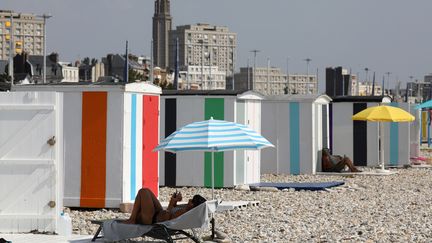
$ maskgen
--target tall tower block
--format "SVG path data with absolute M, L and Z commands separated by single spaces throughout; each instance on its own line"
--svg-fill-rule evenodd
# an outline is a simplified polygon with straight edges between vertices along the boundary
M 169 32 L 172 28 L 172 18 L 170 14 L 170 0 L 155 0 L 155 10 L 153 18 L 153 63 L 157 66 L 163 68 L 169 67 Z

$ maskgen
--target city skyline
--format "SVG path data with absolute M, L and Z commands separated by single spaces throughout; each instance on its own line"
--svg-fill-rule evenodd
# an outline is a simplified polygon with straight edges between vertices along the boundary
M 307 73 L 306 59 L 310 58 L 309 73 L 315 73 L 318 67 L 321 91 L 323 86 L 325 68 L 331 66 L 342 66 L 359 75 L 360 80 L 364 79 L 366 66 L 369 70 L 369 80 L 374 71 L 380 81 L 386 72 L 391 72 L 390 80 L 410 81 L 410 75 L 419 80 L 432 71 L 430 58 L 432 51 L 429 44 L 432 39 L 432 33 L 428 25 L 428 12 L 432 7 L 432 2 L 425 0 L 408 1 L 398 0 L 384 0 L 377 2 L 371 0 L 357 1 L 334 0 L 323 2 L 309 0 L 303 1 L 222 0 L 216 1 L 185 0 L 171 2 L 171 15 L 173 19 L 173 30 L 177 26 L 189 24 L 204 23 L 225 26 L 238 35 L 236 67 L 246 67 L 249 58 L 249 64 L 253 66 L 253 55 L 250 51 L 256 49 L 261 51 L 257 54 L 257 66 L 265 66 L 269 57 L 272 66 L 279 67 L 286 73 L 287 65 L 290 73 Z M 152 35 L 152 18 L 154 10 L 154 0 L 109 1 L 97 0 L 90 1 L 78 0 L 73 1 L 57 0 L 4 0 L 1 9 L 38 14 L 49 13 L 54 16 L 47 21 L 47 53 L 58 52 L 61 60 L 72 61 L 89 56 L 99 59 L 109 53 L 124 53 L 125 40 L 129 40 L 130 53 L 150 56 L 150 46 Z M 393 81 L 390 86 L 395 87 Z

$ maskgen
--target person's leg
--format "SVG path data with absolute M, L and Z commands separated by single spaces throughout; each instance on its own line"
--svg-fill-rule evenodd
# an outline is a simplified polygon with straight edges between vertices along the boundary
M 349 158 L 345 156 L 343 160 L 344 162 L 349 168 L 351 172 L 361 172 L 361 170 L 357 169 L 355 165 L 353 163 Z
M 159 201 L 154 194 L 150 191 L 150 193 L 154 206 L 156 214 L 157 213 L 162 210 L 163 210 L 163 208 Z
M 154 195 L 150 190 L 146 188 L 141 188 L 143 189 L 140 189 L 136 196 L 132 212 L 130 218 L 123 223 L 140 224 L 152 224 L 153 218 L 153 217 L 157 211 L 156 210 L 155 205 L 153 199 Z M 159 205 L 160 207 L 160 202 Z
M 346 161 L 343 159 L 340 161 L 331 168 L 331 171 L 334 172 L 342 172 L 342 171 L 345 167 L 346 165 L 347 167 Z

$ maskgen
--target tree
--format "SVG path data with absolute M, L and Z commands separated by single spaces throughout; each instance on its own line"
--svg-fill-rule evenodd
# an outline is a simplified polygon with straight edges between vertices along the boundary
M 82 63 L 86 65 L 90 65 L 90 58 L 89 57 L 85 57 L 82 61 Z
M 135 82 L 137 80 L 143 80 L 144 82 L 144 75 L 132 69 L 129 69 L 128 82 Z
M 98 62 L 98 60 L 96 58 L 92 58 L 91 61 L 91 66 L 95 66 Z

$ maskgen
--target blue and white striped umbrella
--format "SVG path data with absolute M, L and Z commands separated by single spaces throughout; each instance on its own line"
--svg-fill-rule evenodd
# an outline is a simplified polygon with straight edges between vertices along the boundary
M 256 150 L 268 147 L 274 147 L 270 142 L 259 134 L 248 127 L 242 124 L 220 120 L 215 120 L 211 118 L 210 120 L 196 122 L 186 125 L 163 140 L 160 143 L 154 150 L 163 150 L 172 152 L 183 151 L 224 151 L 241 149 Z
M 236 123 L 210 118 L 210 120 L 195 122 L 185 126 L 180 129 L 161 141 L 159 145 L 153 150 L 163 150 L 172 152 L 185 151 L 205 151 L 212 152 L 212 175 L 214 170 L 214 152 L 243 149 L 250 150 L 256 150 L 268 147 L 275 147 L 269 141 L 256 132 L 244 125 Z M 214 199 L 214 175 L 212 177 L 212 199 Z

